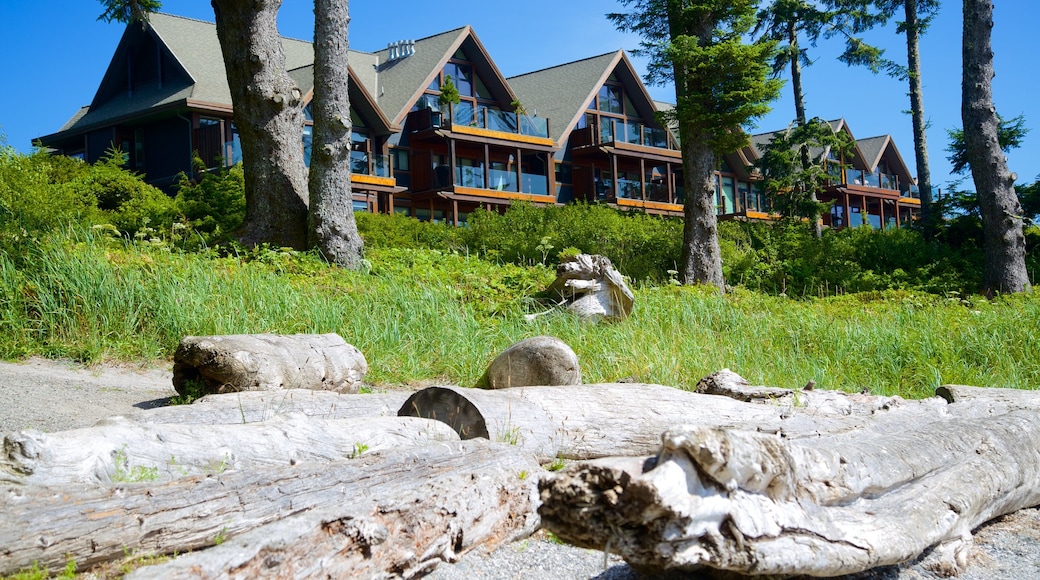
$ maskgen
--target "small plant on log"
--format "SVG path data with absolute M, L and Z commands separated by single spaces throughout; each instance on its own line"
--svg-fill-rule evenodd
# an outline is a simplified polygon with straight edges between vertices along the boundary
M 193 403 L 196 400 L 207 394 L 205 382 L 198 379 L 184 381 L 184 393 L 170 398 L 169 403 L 172 405 L 185 405 Z
M 125 444 L 120 450 L 116 451 L 113 457 L 114 458 L 115 472 L 112 477 L 112 481 L 118 483 L 124 483 L 153 482 L 158 480 L 159 475 L 157 467 L 130 466 Z
M 363 443 L 358 442 L 354 444 L 354 449 L 347 458 L 353 459 L 360 456 L 364 453 L 369 450 L 369 446 Z

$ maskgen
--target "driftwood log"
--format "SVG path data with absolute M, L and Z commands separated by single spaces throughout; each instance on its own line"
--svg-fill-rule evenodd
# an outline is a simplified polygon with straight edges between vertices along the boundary
M 106 484 L 131 481 L 157 481 L 262 466 L 293 465 L 299 462 L 330 461 L 348 458 L 371 452 L 459 439 L 457 434 L 444 424 L 424 418 L 378 417 L 326 420 L 291 412 L 265 422 L 233 425 L 142 424 L 118 416 L 104 420 L 93 427 L 49 434 L 31 430 L 6 435 L 0 457 L 0 481 L 37 485 L 76 483 Z
M 43 487 L 7 484 L 0 486 L 0 575 L 33 566 L 60 571 L 71 558 L 81 570 L 134 553 L 173 554 L 219 545 L 210 562 L 208 549 L 191 562 L 206 573 L 181 570 L 176 561 L 153 577 L 289 577 L 329 572 L 329 577 L 411 576 L 482 544 L 493 545 L 532 533 L 537 526 L 536 508 L 538 467 L 531 456 L 515 447 L 480 441 L 457 441 L 380 453 L 367 453 L 356 459 L 242 470 L 152 484 L 139 483 L 85 488 L 80 485 Z
M 817 431 L 757 429 L 755 420 L 740 427 L 688 426 L 667 431 L 656 457 L 604 459 L 575 465 L 543 482 L 541 512 L 544 527 L 576 545 L 619 553 L 634 567 L 648 573 L 712 569 L 746 574 L 833 576 L 906 561 L 932 547 L 951 572 L 964 566 L 973 528 L 997 516 L 1040 503 L 1040 437 L 1036 437 L 1040 409 L 1008 408 L 1004 400 L 1022 398 L 996 389 L 988 400 L 981 391 L 972 391 L 977 400 L 949 405 L 937 398 L 919 404 L 877 408 L 866 422 L 835 407 Z M 749 389 L 747 400 L 760 398 L 758 389 Z
M 363 354 L 337 334 L 322 334 L 277 335 L 269 334 L 206 336 L 189 336 L 182 339 L 174 353 L 173 386 L 182 395 L 189 392 L 191 383 L 202 384 L 207 393 L 218 393 L 244 391 L 294 389 L 298 388 L 334 391 L 344 393 L 357 393 L 368 368 Z
M 207 395 L 188 405 L 174 405 L 149 409 L 137 409 L 126 415 L 129 419 L 142 423 L 219 424 L 239 424 L 265 421 L 284 414 L 297 413 L 328 420 L 386 416 L 395 416 L 403 403 L 411 394 L 405 391 L 384 393 L 356 394 L 341 394 L 336 392 L 305 389 L 288 389 L 281 391 L 254 391 Z
M 872 409 L 904 409 L 927 414 L 939 412 L 946 405 L 942 400 L 906 401 L 897 397 L 874 397 L 833 392 L 811 391 L 787 397 L 788 403 L 746 404 L 746 398 L 696 393 L 659 385 L 632 383 L 610 383 L 577 386 L 510 388 L 491 391 L 450 386 L 432 387 L 416 392 L 405 401 L 398 415 L 431 418 L 447 423 L 464 439 L 479 437 L 516 444 L 540 456 L 582 460 L 600 457 L 649 455 L 657 451 L 662 432 L 684 424 L 720 427 L 739 427 L 750 424 L 765 432 L 790 434 L 845 430 L 859 427 L 878 418 L 870 414 Z M 747 384 L 740 376 L 725 369 L 704 380 L 735 389 Z

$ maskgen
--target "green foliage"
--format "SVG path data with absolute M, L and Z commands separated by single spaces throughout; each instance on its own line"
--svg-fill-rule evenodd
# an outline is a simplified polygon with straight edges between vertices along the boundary
M 450 250 L 463 248 L 465 231 L 443 222 L 422 221 L 399 213 L 391 214 L 376 214 L 365 212 L 356 212 L 355 220 L 366 249 L 379 248 L 420 248 Z
M 204 162 L 196 156 L 194 160 L 196 179 L 192 179 L 183 173 L 179 175 L 175 185 L 177 192 L 175 199 L 177 208 L 195 235 L 189 238 L 185 243 L 209 246 L 231 242 L 234 234 L 242 224 L 245 218 L 246 206 L 244 187 L 244 174 L 240 164 L 214 172 L 207 171 Z
M 190 404 L 207 394 L 207 388 L 204 380 L 186 380 L 184 386 L 185 394 L 179 394 L 170 398 L 169 405 L 185 405 Z
M 1001 150 L 1006 153 L 1012 149 L 1019 148 L 1029 130 L 1025 125 L 1025 119 L 1023 115 L 1016 116 L 1008 121 L 998 114 L 999 125 L 998 130 L 998 140 Z M 962 174 L 969 169 L 969 163 L 964 131 L 962 128 L 946 130 L 950 141 L 946 149 L 954 173 Z
M 161 0 L 99 0 L 105 10 L 96 20 L 108 22 L 116 21 L 124 23 L 137 22 L 147 22 L 149 13 L 158 12 L 162 6 Z
M 791 126 L 787 130 L 776 133 L 765 147 L 761 157 L 755 162 L 763 177 L 763 184 L 772 208 L 785 217 L 803 217 L 815 222 L 827 209 L 828 205 L 817 201 L 816 193 L 824 188 L 827 181 L 833 177 L 827 171 L 841 166 L 837 159 L 848 159 L 852 157 L 853 145 L 845 131 L 835 132 L 829 123 L 819 118 L 814 118 L 804 124 Z
M 679 254 L 682 237 L 682 221 L 674 218 L 662 218 L 640 213 L 626 213 L 603 205 L 575 204 L 542 208 L 523 203 L 515 203 L 503 214 L 479 210 L 469 216 L 466 242 L 470 249 L 489 259 L 518 264 L 556 264 L 560 255 L 579 253 L 601 254 L 609 258 L 620 272 L 636 280 L 666 280 L 668 269 L 674 269 Z M 550 247 L 563 249 L 553 257 Z
M 632 12 L 607 14 L 620 31 L 637 33 L 643 39 L 635 55 L 649 57 L 648 82 L 659 84 L 673 83 L 676 91 L 676 106 L 665 121 L 675 121 L 682 135 L 695 135 L 718 155 L 734 151 L 747 144 L 747 135 L 734 129 L 746 126 L 770 111 L 768 104 L 778 96 L 782 83 L 768 78 L 769 70 L 767 63 L 774 55 L 776 43 L 768 40 L 747 45 L 744 39 L 754 25 L 756 0 L 700 0 L 689 2 L 661 2 L 657 0 L 621 0 L 622 6 L 633 6 Z
M 444 81 L 440 88 L 440 93 L 438 97 L 438 104 L 442 106 L 452 105 L 456 105 L 460 103 L 460 94 L 451 77 L 451 75 L 445 75 Z
M 131 466 L 129 460 L 125 445 L 113 454 L 113 460 L 115 467 L 115 471 L 112 476 L 112 481 L 116 483 L 127 483 L 154 482 L 159 478 L 158 467 Z

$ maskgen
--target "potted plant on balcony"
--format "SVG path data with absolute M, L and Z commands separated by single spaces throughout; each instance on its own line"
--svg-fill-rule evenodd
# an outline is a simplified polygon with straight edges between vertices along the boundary
M 451 120 L 452 106 L 460 103 L 460 94 L 457 88 L 453 83 L 451 75 L 445 75 L 444 81 L 440 88 L 440 94 L 438 97 L 438 103 L 441 109 L 442 114 Z

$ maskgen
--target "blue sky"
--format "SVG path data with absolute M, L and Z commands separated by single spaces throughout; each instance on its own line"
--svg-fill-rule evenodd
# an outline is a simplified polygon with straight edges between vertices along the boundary
M 5 90 L 0 91 L 0 128 L 9 145 L 27 153 L 33 138 L 55 132 L 73 113 L 92 99 L 122 33 L 124 25 L 96 21 L 103 8 L 97 0 L 1 0 L 0 5 L 0 52 L 5 58 Z M 350 46 L 355 50 L 374 51 L 395 40 L 415 39 L 470 24 L 504 74 L 511 76 L 624 48 L 628 50 L 638 47 L 638 38 L 617 32 L 603 14 L 624 9 L 611 0 L 557 0 L 551 4 L 537 5 L 498 0 L 456 5 L 451 9 L 441 9 L 433 2 L 355 0 L 351 4 Z M 809 54 L 816 62 L 804 71 L 808 115 L 831 119 L 844 117 L 857 138 L 891 133 L 911 171 L 916 173 L 906 83 L 859 68 L 849 68 L 833 59 L 839 48 L 837 40 L 824 40 Z M 1038 0 L 996 0 L 994 37 L 995 68 L 994 91 L 997 110 L 1007 118 L 1024 114 L 1030 131 L 1022 148 L 1009 153 L 1009 165 L 1022 182 L 1032 183 L 1040 174 L 1040 67 L 1032 50 L 1040 8 Z M 960 65 L 961 3 L 948 1 L 921 44 L 926 112 L 931 125 L 928 134 L 933 183 L 947 190 L 954 179 L 946 158 L 947 130 L 960 125 Z M 308 0 L 284 0 L 278 19 L 282 35 L 310 40 L 313 29 L 313 2 Z M 755 132 L 784 128 L 795 115 L 789 83 L 770 114 L 761 119 Z M 213 12 L 209 0 L 165 0 L 164 12 L 213 22 Z M 890 27 L 870 32 L 868 40 L 885 47 L 892 59 L 905 59 L 905 40 Z M 648 87 L 656 100 L 675 101 L 671 87 Z M 974 189 L 968 177 L 962 187 Z

